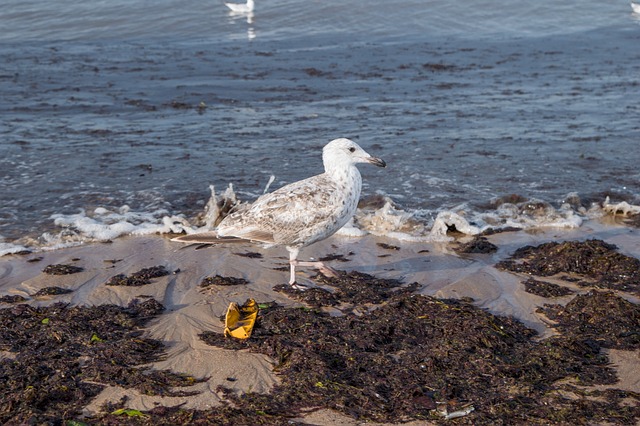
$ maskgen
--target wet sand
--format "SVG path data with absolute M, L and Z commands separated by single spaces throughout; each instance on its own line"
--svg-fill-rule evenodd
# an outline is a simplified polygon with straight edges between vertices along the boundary
M 288 279 L 286 251 L 277 248 L 265 249 L 249 243 L 240 243 L 197 249 L 172 242 L 165 236 L 122 237 L 108 243 L 98 243 L 51 251 L 0 257 L 0 296 L 22 296 L 28 305 L 46 307 L 58 302 L 84 307 L 110 304 L 125 307 L 133 302 L 154 299 L 165 307 L 164 312 L 150 320 L 144 327 L 144 336 L 162 342 L 167 354 L 150 364 L 153 369 L 168 370 L 195 378 L 196 382 L 185 389 L 196 393 L 188 396 L 146 395 L 135 389 L 109 385 L 100 391 L 83 410 L 84 415 L 95 416 L 104 411 L 105 403 L 116 404 L 125 395 L 127 408 L 145 411 L 162 406 L 204 410 L 228 404 L 229 396 L 219 391 L 222 387 L 235 394 L 270 393 L 283 379 L 274 369 L 278 361 L 254 350 L 230 350 L 209 345 L 202 339 L 201 333 L 222 333 L 223 325 L 220 319 L 230 302 L 243 303 L 248 297 L 260 302 L 274 302 L 284 309 L 306 305 L 287 293 L 273 289 Z M 443 299 L 473 299 L 472 305 L 486 310 L 492 315 L 512 317 L 537 333 L 536 342 L 564 333 L 539 309 L 545 305 L 568 304 L 578 296 L 588 294 L 594 289 L 561 275 L 534 278 L 570 289 L 574 293 L 558 297 L 542 297 L 526 292 L 524 284 L 531 276 L 498 269 L 494 265 L 508 258 L 520 247 L 555 241 L 598 239 L 617 246 L 620 254 L 640 258 L 640 233 L 637 229 L 590 220 L 578 230 L 550 229 L 533 232 L 509 232 L 486 236 L 487 242 L 495 245 L 496 250 L 488 253 L 458 253 L 455 249 L 469 239 L 440 244 L 408 243 L 371 236 L 360 238 L 333 237 L 306 249 L 302 256 L 319 258 L 336 255 L 335 268 L 369 274 L 381 279 L 396 279 L 405 285 L 417 282 L 416 294 Z M 600 349 L 618 374 L 614 383 L 598 386 L 628 392 L 636 401 L 640 387 L 640 353 L 637 347 L 629 349 Z M 358 424 L 359 420 L 344 412 L 323 409 L 321 401 L 312 413 L 297 413 L 311 424 Z M 150 279 L 150 283 L 139 286 L 109 286 L 104 284 L 119 274 L 128 276 L 143 269 L 162 265 L 168 274 Z M 200 287 L 203 279 L 217 275 L 244 279 L 248 284 Z M 49 265 L 69 265 L 81 271 L 64 276 L 41 272 Z M 353 303 L 348 310 L 333 306 L 315 308 L 334 316 L 354 315 Z M 300 280 L 335 292 L 335 288 L 305 272 L 300 274 Z M 615 291 L 614 296 L 638 305 L 638 293 Z M 468 421 L 477 422 L 490 407 L 476 406 Z M 71 290 L 67 293 L 35 296 L 38 291 L 54 287 Z M 2 298 L 1 309 L 15 309 L 18 304 Z M 2 346 L 2 359 L 13 359 L 16 355 Z M 365 315 L 372 304 L 356 308 L 358 315 Z M 374 306 L 385 306 L 385 301 Z

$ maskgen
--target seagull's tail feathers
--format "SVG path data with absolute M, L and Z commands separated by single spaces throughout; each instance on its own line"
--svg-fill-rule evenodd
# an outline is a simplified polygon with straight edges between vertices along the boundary
M 242 242 L 243 240 L 239 238 L 233 237 L 228 237 L 218 236 L 217 232 L 211 231 L 212 232 L 207 232 L 184 235 L 170 239 L 173 241 L 184 243 L 193 244 L 218 244 L 225 243 Z

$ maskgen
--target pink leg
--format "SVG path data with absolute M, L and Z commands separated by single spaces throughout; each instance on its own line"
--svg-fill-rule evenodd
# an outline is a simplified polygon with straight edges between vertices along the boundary
M 338 273 L 334 269 L 326 265 L 322 262 L 306 262 L 296 261 L 296 266 L 311 267 L 317 269 L 324 275 L 331 278 L 338 278 Z
M 328 277 L 334 278 L 338 278 L 338 273 L 333 269 L 326 265 L 322 262 L 306 262 L 297 260 L 297 256 L 299 253 L 299 249 L 287 247 L 290 254 L 290 277 L 289 284 L 295 287 L 300 287 L 296 284 L 295 273 L 295 266 L 311 267 L 317 269 L 324 275 Z
M 296 286 L 295 269 L 296 264 L 297 266 L 297 256 L 299 252 L 299 250 L 300 249 L 287 247 L 288 252 L 289 250 L 290 256 L 290 261 L 289 259 L 290 267 L 290 277 L 289 284 L 292 286 Z

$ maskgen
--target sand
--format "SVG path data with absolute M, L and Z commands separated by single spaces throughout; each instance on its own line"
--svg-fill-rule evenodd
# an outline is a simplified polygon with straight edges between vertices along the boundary
M 275 361 L 264 355 L 216 348 L 206 344 L 197 336 L 204 331 L 223 332 L 220 319 L 230 302 L 242 303 L 250 297 L 260 301 L 275 301 L 285 306 L 301 305 L 282 293 L 273 290 L 274 285 L 287 283 L 288 277 L 287 252 L 280 248 L 265 249 L 258 245 L 243 242 L 200 249 L 171 242 L 165 235 L 123 237 L 108 243 L 96 243 L 45 252 L 0 257 L 0 296 L 17 295 L 24 296 L 29 304 L 45 305 L 60 301 L 83 306 L 110 304 L 125 306 L 135 299 L 152 297 L 165 306 L 165 312 L 151 322 L 146 332 L 149 337 L 163 341 L 167 349 L 167 357 L 152 367 L 209 379 L 191 387 L 200 394 L 187 397 L 142 396 L 137 391 L 108 386 L 85 409 L 86 414 L 98 413 L 103 403 L 118 400 L 124 395 L 129 396 L 128 407 L 140 410 L 148 410 L 158 405 L 173 406 L 183 403 L 185 408 L 204 409 L 219 405 L 222 397 L 215 390 L 220 384 L 239 392 L 269 392 L 279 380 L 273 369 Z M 457 254 L 454 249 L 458 243 L 408 243 L 369 235 L 361 238 L 334 236 L 304 250 L 300 258 L 317 258 L 332 254 L 342 254 L 348 260 L 331 262 L 335 269 L 364 272 L 383 278 L 401 279 L 406 283 L 420 283 L 419 293 L 442 298 L 473 298 L 476 305 L 494 314 L 512 316 L 539 333 L 541 339 L 555 334 L 550 321 L 535 311 L 546 303 L 568 303 L 574 295 L 549 299 L 526 293 L 522 284 L 526 277 L 496 269 L 493 265 L 507 257 L 520 247 L 551 241 L 578 240 L 597 238 L 616 245 L 621 253 L 640 258 L 640 230 L 591 220 L 578 229 L 543 229 L 533 232 L 516 231 L 491 235 L 486 238 L 499 249 L 491 254 Z M 611 387 L 640 393 L 640 355 L 638 351 L 607 350 L 621 380 Z M 117 274 L 130 274 L 144 268 L 163 265 L 171 274 L 152 280 L 152 284 L 137 287 L 106 286 L 105 282 Z M 355 420 L 327 410 L 313 412 L 306 421 L 315 424 L 358 424 Z M 244 278 L 248 285 L 200 288 L 203 278 L 215 275 Z M 42 273 L 45 266 L 53 264 L 66 264 L 81 267 L 83 271 L 75 274 L 55 276 Z M 32 297 L 39 289 L 53 286 L 71 289 L 71 293 L 53 296 Z M 631 294 L 616 293 L 634 303 L 639 303 L 638 297 Z M 299 272 L 300 281 L 304 283 L 312 273 Z M 590 289 L 576 286 L 571 288 L 578 293 L 586 293 Z M 258 253 L 263 256 L 240 256 L 246 253 Z M 0 302 L 1 309 L 12 305 Z M 5 351 L 0 356 L 11 357 Z

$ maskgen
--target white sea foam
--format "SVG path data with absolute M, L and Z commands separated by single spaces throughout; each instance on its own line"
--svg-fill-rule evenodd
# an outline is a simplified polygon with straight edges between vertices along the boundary
M 230 183 L 225 192 L 218 196 L 216 194 L 214 185 L 210 185 L 209 188 L 211 192 L 211 195 L 205 206 L 203 215 L 200 221 L 204 224 L 205 230 L 213 229 L 224 217 L 229 211 L 232 208 L 238 204 L 238 199 L 233 189 L 233 185 Z M 196 232 L 197 230 L 190 226 L 185 228 L 185 232 L 190 233 Z
M 527 200 L 527 201 L 515 204 L 513 203 L 504 203 L 500 205 L 493 211 L 476 213 L 472 222 L 476 223 L 481 229 L 492 228 L 510 228 L 531 229 L 540 228 L 575 228 L 580 227 L 583 221 L 582 214 L 577 213 L 569 204 L 563 204 L 560 208 L 556 208 L 547 203 L 537 200 Z
M 490 228 L 496 229 L 513 228 L 525 229 L 546 228 L 579 228 L 585 218 L 597 218 L 608 214 L 621 215 L 640 214 L 640 207 L 623 202 L 612 204 L 608 198 L 602 203 L 595 203 L 589 210 L 581 206 L 578 198 L 569 194 L 566 202 L 557 208 L 538 200 L 529 200 L 515 203 L 507 202 L 498 205 L 493 209 L 478 211 L 464 204 L 436 212 L 423 210 L 407 211 L 399 206 L 388 196 L 376 195 L 365 201 L 352 220 L 336 233 L 340 236 L 356 238 L 369 234 L 410 242 L 444 242 L 454 240 L 449 233 L 452 229 L 467 235 L 477 235 Z M 106 241 L 125 235 L 136 235 L 178 233 L 190 234 L 209 231 L 214 228 L 231 209 L 237 210 L 250 206 L 248 202 L 239 201 L 232 184 L 218 194 L 210 185 L 211 194 L 201 214 L 191 218 L 173 214 L 165 209 L 159 209 L 149 212 L 132 210 L 126 205 L 116 209 L 101 207 L 68 215 L 60 214 L 53 215 L 54 224 L 62 229 L 57 232 L 44 233 L 37 241 L 23 239 L 11 243 L 0 240 L 0 255 L 35 249 L 48 250 L 76 245 L 91 241 Z
M 424 225 L 413 218 L 413 214 L 397 207 L 389 197 L 382 197 L 382 206 L 376 209 L 368 208 L 359 209 L 355 216 L 355 221 L 360 229 L 369 233 L 380 236 L 389 236 L 390 234 L 401 235 L 407 235 L 406 240 L 411 236 L 417 237 L 424 236 L 425 232 Z
M 12 254 L 17 253 L 28 250 L 28 248 L 22 245 L 3 242 L 0 242 L 0 257 L 8 254 Z
M 65 228 L 67 230 L 54 237 L 59 239 L 58 243 L 88 240 L 103 241 L 110 240 L 125 235 L 142 235 L 158 233 L 181 233 L 191 225 L 181 216 L 168 216 L 166 210 L 160 210 L 153 212 L 135 212 L 125 205 L 116 211 L 112 211 L 102 207 L 96 208 L 90 216 L 83 210 L 76 214 L 67 215 L 57 214 L 52 216 L 55 225 Z
M 609 197 L 606 197 L 602 207 L 604 212 L 608 214 L 615 215 L 629 216 L 634 215 L 640 214 L 640 206 L 632 205 L 624 201 L 614 204 L 611 203 Z
M 467 235 L 476 235 L 480 233 L 481 229 L 470 224 L 468 220 L 461 215 L 452 211 L 444 211 L 439 213 L 434 222 L 430 234 L 430 239 L 433 241 L 449 241 L 454 239 L 447 236 L 447 231 L 454 226 L 457 231 Z
M 361 237 L 368 234 L 368 232 L 364 230 L 357 227 L 354 222 L 353 218 L 340 229 L 335 234 L 346 237 Z
M 158 209 L 150 212 L 133 210 L 127 205 L 115 209 L 102 207 L 98 207 L 90 211 L 82 210 L 75 214 L 55 214 L 51 216 L 55 225 L 63 229 L 58 232 L 48 232 L 41 235 L 38 241 L 29 240 L 27 246 L 43 250 L 57 249 L 81 244 L 92 241 L 107 241 L 126 235 L 137 235 L 202 232 L 213 228 L 234 205 L 239 206 L 232 184 L 221 195 L 216 195 L 215 188 L 210 185 L 211 195 L 202 213 L 190 221 L 182 215 L 173 215 L 164 209 Z M 0 255 L 28 249 L 24 245 L 0 244 Z

